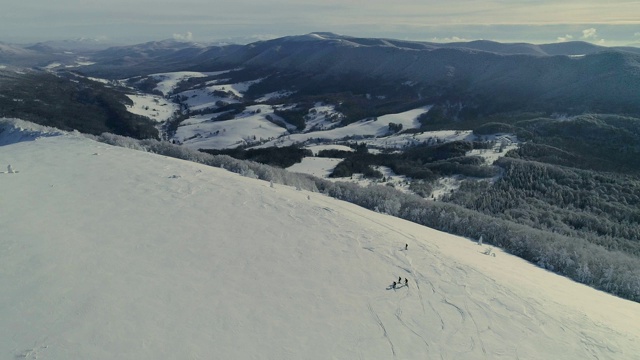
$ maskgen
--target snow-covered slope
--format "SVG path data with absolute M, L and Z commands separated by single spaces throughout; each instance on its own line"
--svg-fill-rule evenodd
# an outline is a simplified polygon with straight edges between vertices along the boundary
M 168 121 L 178 110 L 178 105 L 164 98 L 157 95 L 140 94 L 134 95 L 127 94 L 127 97 L 132 100 L 133 104 L 130 106 L 126 106 L 128 111 L 135 114 L 145 116 L 160 123 Z
M 635 359 L 640 353 L 640 305 L 602 293 L 555 275 L 493 248 L 496 257 L 485 255 L 486 246 L 323 196 L 236 175 L 224 170 L 95 142 L 78 134 L 44 134 L 34 130 L 23 136 L 0 131 L 0 164 L 2 171 L 10 164 L 17 173 L 0 173 L 0 359 L 511 359 Z M 399 277 L 409 283 L 393 290 L 390 284 Z

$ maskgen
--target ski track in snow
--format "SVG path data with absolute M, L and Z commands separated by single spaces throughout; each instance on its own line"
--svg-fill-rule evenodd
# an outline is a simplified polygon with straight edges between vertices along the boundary
M 367 245 L 358 234 L 347 232 L 348 236 L 353 238 L 358 248 L 374 254 L 381 260 L 398 269 L 402 273 L 412 278 L 413 282 L 409 287 L 402 285 L 397 287 L 393 292 L 401 296 L 400 301 L 410 297 L 409 293 L 411 285 L 415 285 L 419 300 L 419 304 L 425 317 L 434 316 L 439 321 L 439 326 L 444 333 L 442 337 L 446 339 L 447 347 L 455 349 L 460 346 L 461 342 L 467 344 L 471 353 L 477 347 L 476 342 L 480 344 L 483 354 L 487 354 L 482 341 L 480 332 L 467 305 L 457 305 L 438 292 L 422 273 L 414 267 L 408 254 L 413 251 L 424 252 L 430 251 L 429 247 L 415 238 L 390 225 L 378 223 L 382 228 L 407 239 L 412 245 L 410 250 L 405 251 L 399 243 L 397 248 L 392 246 L 387 247 L 381 251 Z M 389 342 L 392 355 L 396 357 L 396 350 L 391 339 L 396 337 L 393 332 L 389 332 L 379 314 L 373 308 L 370 302 L 368 308 L 373 320 L 383 330 L 383 335 Z M 402 307 L 397 307 L 394 316 L 398 322 L 429 349 L 429 344 L 426 339 L 429 335 L 419 333 L 410 327 L 402 318 Z M 420 286 L 421 282 L 429 284 L 432 291 L 431 296 L 435 295 L 440 297 L 440 303 L 445 304 L 445 309 L 432 303 L 432 298 L 423 296 Z M 468 317 L 474 327 L 475 336 L 465 340 L 459 337 L 460 327 L 467 327 Z M 453 308 L 458 315 L 459 319 L 455 324 L 445 323 L 442 312 L 448 313 L 447 307 Z M 461 272 L 464 277 L 466 270 L 459 265 L 451 270 Z M 296 219 L 296 212 L 294 208 L 288 213 L 292 219 Z M 360 252 L 356 251 L 358 259 L 365 263 Z M 431 310 L 431 314 L 427 314 L 426 303 Z M 335 224 L 329 224 L 328 228 L 333 230 Z M 385 233 L 379 233 L 380 238 L 386 237 Z M 416 321 L 421 321 L 419 317 Z
M 518 314 L 534 325 L 540 325 L 540 317 L 546 318 L 543 322 L 552 324 L 567 331 L 562 324 L 542 314 L 538 313 L 524 300 L 510 302 L 517 303 L 520 309 L 500 302 L 500 298 L 517 298 L 518 296 L 496 284 L 499 290 L 492 299 L 493 305 L 476 300 L 468 291 L 468 287 L 465 283 L 470 275 L 469 271 L 473 271 L 475 276 L 483 276 L 488 281 L 496 282 L 474 270 L 458 265 L 454 262 L 445 269 L 440 269 L 435 276 L 440 276 L 449 286 L 453 285 L 463 289 L 469 296 L 461 299 L 460 303 L 446 296 L 447 291 L 441 287 L 436 287 L 424 274 L 413 265 L 410 254 L 417 252 L 424 254 L 432 254 L 437 248 L 407 235 L 400 230 L 385 224 L 378 224 L 390 231 L 406 238 L 412 244 L 407 252 L 399 245 L 397 249 L 393 247 L 385 248 L 383 253 L 378 249 L 362 242 L 360 237 L 354 236 L 360 248 L 376 255 L 381 260 L 385 261 L 403 273 L 408 273 L 413 281 L 410 285 L 415 286 L 417 296 L 424 316 L 435 315 L 439 322 L 446 349 L 466 348 L 468 353 L 477 353 L 479 358 L 489 359 L 490 357 L 483 339 L 485 332 L 500 336 L 491 329 L 493 322 L 486 309 L 494 308 L 497 303 L 510 312 Z M 397 307 L 395 314 L 396 320 L 429 348 L 428 335 L 421 334 L 413 329 L 404 321 L 402 316 L 403 312 L 402 307 Z M 612 351 L 604 345 L 599 344 L 582 332 L 572 331 L 578 336 L 585 347 L 596 347 Z M 379 315 L 373 310 L 369 303 L 370 310 L 375 316 L 375 321 L 384 331 L 384 336 L 389 339 L 397 337 L 385 328 Z M 507 346 L 505 356 L 509 353 L 517 359 L 517 346 Z M 428 284 L 432 292 L 425 296 L 419 284 Z M 469 327 L 473 328 L 472 335 L 466 338 L 468 332 L 459 331 Z M 395 292 L 399 293 L 405 290 L 410 291 L 410 286 L 406 290 L 403 284 L 402 288 L 398 287 Z M 602 351 L 589 351 L 593 354 L 597 354 Z M 451 316 L 452 309 L 457 316 Z M 444 349 L 442 354 L 448 353 Z M 529 331 L 534 330 L 532 325 Z M 452 322 L 457 317 L 458 321 Z M 454 356 L 454 352 L 448 354 Z M 409 297 L 408 292 L 405 297 Z
M 388 333 L 383 323 L 378 314 L 373 308 L 370 303 L 368 307 L 368 308 L 374 320 L 382 330 L 384 338 L 388 341 L 390 348 L 390 350 L 392 354 L 394 359 L 396 358 L 396 353 L 394 345 L 390 338 Z

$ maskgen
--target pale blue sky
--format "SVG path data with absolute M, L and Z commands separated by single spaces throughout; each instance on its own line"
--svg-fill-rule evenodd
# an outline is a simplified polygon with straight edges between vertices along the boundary
M 431 41 L 445 41 L 485 39 L 507 42 L 519 42 L 548 43 L 569 40 L 583 40 L 606 45 L 625 45 L 640 42 L 640 1 L 605 0 L 493 0 L 489 1 L 475 0 L 340 0 L 308 1 L 304 0 L 113 0 L 23 0 L 6 2 L 0 6 L 0 42 L 26 42 L 67 39 L 82 37 L 103 38 L 114 42 L 129 43 L 159 40 L 175 37 L 204 42 L 230 38 L 261 39 L 320 31 L 328 31 L 345 35 Z

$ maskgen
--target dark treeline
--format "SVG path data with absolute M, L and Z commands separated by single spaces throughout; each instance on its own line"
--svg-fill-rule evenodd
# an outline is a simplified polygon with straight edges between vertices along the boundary
M 633 177 L 611 173 L 602 173 L 509 158 L 502 158 L 495 163 L 503 170 L 503 176 L 490 187 L 487 183 L 465 182 L 458 191 L 448 195 L 444 200 L 499 218 L 506 219 L 551 232 L 580 237 L 612 250 L 618 250 L 640 256 L 640 181 Z
M 0 117 L 15 117 L 42 125 L 69 131 L 75 130 L 85 133 L 97 135 L 106 132 L 137 138 L 158 138 L 159 135 L 154 123 L 148 118 L 130 113 L 126 108 L 125 104 L 132 104 L 131 100 L 120 91 L 111 88 L 101 83 L 75 76 L 70 73 L 60 73 L 56 75 L 42 72 L 31 72 L 18 76 L 0 79 Z
M 249 160 L 281 168 L 286 168 L 302 161 L 303 157 L 311 156 L 313 155 L 311 151 L 295 145 L 284 147 L 275 147 L 251 149 L 246 150 L 241 148 L 233 149 L 224 149 L 220 150 L 210 149 L 201 149 L 200 151 L 214 155 L 227 155 L 237 159 L 245 160 Z
M 515 123 L 521 133 L 530 134 L 528 139 L 533 146 L 524 147 L 510 156 L 556 164 L 593 170 L 634 174 L 640 174 L 640 119 L 631 117 L 612 115 L 583 115 L 565 119 L 538 118 Z M 553 149 L 559 149 L 553 155 L 549 156 Z
M 586 114 L 570 117 L 551 118 L 547 117 L 529 117 L 516 114 L 504 116 L 497 116 L 473 128 L 476 135 L 494 134 L 500 132 L 515 134 L 526 143 L 511 152 L 508 156 L 523 159 L 589 170 L 636 174 L 640 174 L 640 118 L 616 115 Z

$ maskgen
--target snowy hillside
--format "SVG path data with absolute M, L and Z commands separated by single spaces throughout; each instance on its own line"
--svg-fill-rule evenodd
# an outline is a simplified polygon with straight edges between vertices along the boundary
M 0 231 L 0 359 L 508 359 L 637 359 L 640 349 L 640 305 L 586 287 L 536 267 L 496 249 L 317 194 L 239 176 L 225 170 L 99 143 L 79 135 L 57 132 L 18 121 L 23 131 L 4 130 L 0 122 Z M 390 285 L 400 277 L 403 283 L 395 289 Z
M 162 123 L 170 119 L 178 110 L 176 104 L 171 102 L 164 98 L 157 95 L 140 94 L 136 95 L 132 95 L 128 94 L 127 97 L 132 100 L 133 105 L 127 107 L 128 111 L 135 114 L 145 116 L 158 122 Z

